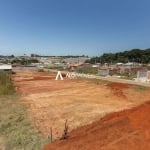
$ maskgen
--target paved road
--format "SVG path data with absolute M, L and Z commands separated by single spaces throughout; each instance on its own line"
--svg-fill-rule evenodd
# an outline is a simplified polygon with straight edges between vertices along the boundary
M 105 77 L 94 75 L 93 74 L 93 78 L 104 80 L 113 82 L 124 83 L 136 85 L 138 85 L 150 87 L 150 81 L 149 83 L 147 82 L 143 82 L 132 80 L 122 79 L 114 77 L 108 76 L 109 77 Z M 55 72 L 57 73 L 59 71 L 51 69 L 48 71 Z M 61 71 L 62 73 L 66 74 L 69 72 L 65 71 Z
M 122 79 L 114 77 L 110 77 L 112 76 L 108 77 L 96 77 L 96 78 L 109 81 L 113 82 L 124 83 L 136 85 L 138 85 L 150 87 L 150 83 L 137 81 L 133 80 Z

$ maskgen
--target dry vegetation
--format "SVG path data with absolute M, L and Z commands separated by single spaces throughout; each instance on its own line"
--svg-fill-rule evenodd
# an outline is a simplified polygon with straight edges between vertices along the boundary
M 45 145 L 44 150 L 77 150 L 131 150 L 149 150 L 150 148 L 150 116 L 149 118 L 150 110 L 150 102 L 145 102 L 145 103 L 135 107 L 129 110 L 128 109 L 123 111 L 113 113 L 109 114 L 95 122 L 89 125 L 83 126 L 85 127 L 80 127 L 70 133 L 69 134 L 69 138 L 66 139 L 68 140 L 59 140 L 51 144 Z
M 53 130 L 53 140 L 54 140 L 62 136 L 64 128 L 65 120 L 68 120 L 69 132 L 73 129 L 76 129 L 77 127 L 92 123 L 105 115 L 109 113 L 114 112 L 128 108 L 138 105 L 143 102 L 149 100 L 150 94 L 145 88 L 145 90 L 140 87 L 136 88 L 134 86 L 121 84 L 110 84 L 109 82 L 94 80 L 72 80 L 66 79 L 62 81 L 61 80 L 55 81 L 55 74 L 47 72 L 25 71 L 17 71 L 13 78 L 15 84 L 18 90 L 22 94 L 21 98 L 21 102 L 26 106 L 28 106 L 28 111 L 35 125 L 38 129 L 46 137 L 50 137 L 51 126 Z
M 11 81 L 11 75 L 9 74 L 0 74 L 0 150 L 24 150 L 22 149 L 33 150 L 31 149 L 37 150 L 41 149 L 42 145 L 47 142 L 45 141 L 47 140 L 43 137 L 42 137 L 38 130 L 36 129 L 35 128 L 28 116 L 25 106 L 21 105 L 19 100 L 21 96 L 17 94 Z

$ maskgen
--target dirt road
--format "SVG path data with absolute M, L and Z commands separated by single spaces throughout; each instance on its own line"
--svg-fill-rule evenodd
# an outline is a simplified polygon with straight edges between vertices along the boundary
M 102 80 L 107 81 L 121 83 L 130 84 L 134 85 L 138 85 L 143 86 L 150 87 L 150 82 L 142 82 L 133 80 L 121 79 L 116 77 L 110 76 L 102 77 L 104 76 L 93 75 L 93 78 Z M 48 72 L 48 70 L 54 73 L 57 73 L 59 71 L 52 69 L 47 69 Z M 69 72 L 63 71 L 62 72 L 62 73 L 66 74 Z

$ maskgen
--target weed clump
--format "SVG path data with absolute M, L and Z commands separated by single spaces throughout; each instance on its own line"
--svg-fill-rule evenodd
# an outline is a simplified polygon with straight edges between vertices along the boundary
M 42 146 L 48 142 L 35 128 L 28 116 L 27 112 L 26 107 L 22 105 L 19 101 L 20 97 L 19 96 L 15 91 L 11 77 L 11 74 L 4 73 L 0 73 L 0 150 L 1 148 L 1 144 L 5 149 L 12 150 L 38 150 L 42 149 Z
M 61 138 L 60 139 L 60 140 L 64 140 L 68 138 L 68 128 L 67 119 L 65 122 L 64 132 Z
M 11 95 L 15 93 L 15 89 L 12 82 L 11 75 L 12 74 L 6 73 L 2 73 L 1 71 L 0 76 L 0 95 Z

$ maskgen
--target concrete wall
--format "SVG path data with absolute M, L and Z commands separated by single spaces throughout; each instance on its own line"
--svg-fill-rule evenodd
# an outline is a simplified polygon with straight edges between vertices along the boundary
M 102 69 L 98 70 L 98 75 L 102 76 L 106 76 L 109 75 L 109 70 L 107 69 Z

